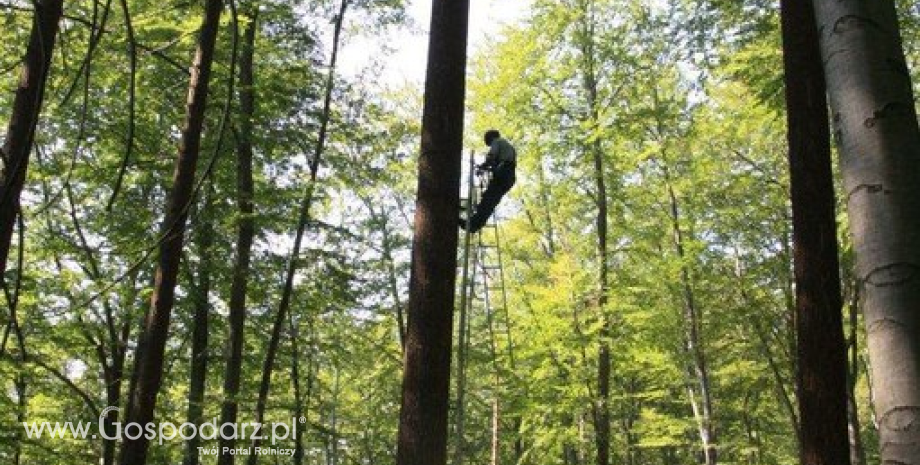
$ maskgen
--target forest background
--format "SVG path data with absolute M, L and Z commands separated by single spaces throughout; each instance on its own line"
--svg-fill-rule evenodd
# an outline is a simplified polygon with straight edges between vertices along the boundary
M 186 140 L 185 100 L 203 95 L 198 171 L 192 173 L 181 261 L 154 416 L 177 424 L 215 417 L 275 421 L 304 417 L 305 427 L 279 445 L 296 449 L 294 463 L 395 463 L 409 260 L 421 109 L 421 83 L 383 78 L 397 61 L 401 31 L 418 31 L 401 0 L 181 2 L 82 0 L 65 3 L 54 49 L 7 266 L 0 327 L 0 461 L 17 464 L 115 463 L 118 444 L 109 440 L 27 438 L 21 422 L 95 421 L 107 405 L 128 411 L 144 376 L 134 368 L 156 281 L 157 261 L 170 237 L 159 230 L 169 205 L 177 147 Z M 518 183 L 499 211 L 508 306 L 505 312 L 472 313 L 462 437 L 452 436 L 469 463 L 586 464 L 595 461 L 598 359 L 609 346 L 611 464 L 683 464 L 701 460 L 715 446 L 720 463 L 783 464 L 798 462 L 791 223 L 779 16 L 775 2 L 576 0 L 535 0 L 520 20 L 482 32 L 486 44 L 471 55 L 468 75 L 466 151 L 482 152 L 481 131 L 498 127 L 520 152 Z M 850 442 L 854 464 L 878 463 L 878 433 L 844 201 L 837 208 L 848 361 Z M 20 67 L 30 42 L 35 3 L 6 0 L 0 40 L 3 121 L 11 120 Z M 194 448 L 215 443 L 170 441 L 150 447 L 146 463 L 218 463 Z M 214 33 L 213 62 L 204 94 L 189 91 L 190 67 L 209 18 Z M 917 69 L 920 7 L 900 0 L 897 8 L 910 71 Z M 601 260 L 610 266 L 606 297 L 599 313 L 595 270 Z M 598 205 L 605 204 L 606 256 L 598 257 Z M 363 59 L 347 58 L 381 42 L 383 51 Z

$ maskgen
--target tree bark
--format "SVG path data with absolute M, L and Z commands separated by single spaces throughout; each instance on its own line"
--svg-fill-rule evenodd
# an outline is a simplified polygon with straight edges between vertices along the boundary
M 442 465 L 446 464 L 448 403 L 458 239 L 458 219 L 464 108 L 466 59 L 469 13 L 469 0 L 433 0 L 422 124 L 422 131 L 408 305 L 408 319 L 397 456 L 397 465 Z
M 920 465 L 920 311 L 920 205 L 920 139 L 910 77 L 901 43 L 894 1 L 816 0 L 815 7 L 825 74 L 835 128 L 856 256 L 856 273 L 862 287 L 868 347 L 872 365 L 872 379 L 875 385 L 875 409 L 879 419 L 880 459 L 883 464 Z M 845 405 L 839 412 L 845 415 Z
M 803 465 L 846 465 L 850 463 L 847 435 L 846 354 L 841 314 L 842 306 L 836 233 L 835 200 L 830 155 L 829 129 L 825 85 L 812 4 L 810 0 L 783 0 L 781 4 L 791 191 L 793 226 L 793 250 L 796 302 L 797 387 L 799 412 L 800 458 Z
M 229 309 L 229 328 L 228 351 L 224 377 L 220 424 L 237 423 L 238 401 L 242 364 L 242 354 L 245 337 L 246 300 L 252 248 L 255 232 L 253 199 L 254 195 L 253 168 L 253 123 L 255 108 L 254 73 L 253 68 L 258 8 L 253 8 L 247 12 L 249 17 L 244 30 L 240 59 L 239 82 L 239 108 L 240 116 L 236 152 L 237 205 L 239 217 L 236 244 L 236 257 L 232 273 Z M 222 451 L 225 447 L 235 449 L 236 442 L 234 438 L 225 439 L 221 437 L 218 441 L 218 450 Z M 231 454 L 218 454 L 218 465 L 232 465 L 236 456 Z
M 20 212 L 20 195 L 24 186 L 31 149 L 43 99 L 59 23 L 62 13 L 62 0 L 33 1 L 34 8 L 33 23 L 23 67 L 13 103 L 13 107 L 4 145 L 0 154 L 2 161 L 0 168 L 0 281 L 5 274 L 6 266 L 17 216 Z
M 167 202 L 165 217 L 163 221 L 158 263 L 150 309 L 146 317 L 134 369 L 137 374 L 137 383 L 127 421 L 145 425 L 152 421 L 162 377 L 164 355 L 183 245 L 189 206 L 193 201 L 193 190 L 205 113 L 209 81 L 220 17 L 223 5 L 221 0 L 208 0 L 198 42 L 198 46 L 191 73 L 185 119 L 173 179 L 173 187 Z M 146 461 L 149 441 L 144 434 L 136 439 L 125 438 L 120 454 L 120 465 L 143 465 Z

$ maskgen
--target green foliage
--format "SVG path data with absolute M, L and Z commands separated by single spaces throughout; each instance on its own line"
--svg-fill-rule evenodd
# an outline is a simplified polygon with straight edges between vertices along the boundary
M 796 464 L 791 252 L 780 46 L 776 4 L 760 1 L 535 0 L 528 20 L 496 30 L 486 51 L 469 59 L 467 148 L 482 153 L 482 130 L 496 127 L 519 149 L 518 183 L 499 210 L 508 307 L 472 312 L 467 375 L 466 433 L 467 463 L 490 461 L 494 404 L 499 410 L 498 463 L 580 465 L 594 462 L 599 342 L 611 346 L 611 404 L 613 464 L 693 464 L 700 454 L 701 387 L 689 341 L 688 301 L 692 300 L 698 321 L 698 345 L 706 360 L 720 463 Z M 107 404 L 125 408 L 142 320 L 149 308 L 159 241 L 202 8 L 200 2 L 128 1 L 134 44 L 120 2 L 68 1 L 23 199 L 24 234 L 22 267 L 12 257 L 5 280 L 18 286 L 16 312 L 27 353 L 21 351 L 6 299 L 0 317 L 0 462 L 36 464 L 98 463 L 108 444 L 98 439 L 25 439 L 18 421 L 92 421 Z M 379 82 L 374 63 L 359 75 L 335 75 L 330 129 L 317 181 L 305 248 L 299 257 L 291 319 L 284 332 L 269 400 L 267 421 L 303 416 L 305 463 L 395 463 L 402 356 L 400 328 L 405 325 L 421 100 L 420 89 Z M 313 152 L 317 143 L 337 1 L 237 1 L 237 24 L 226 10 L 221 25 L 198 174 L 200 188 L 191 213 L 156 420 L 183 423 L 186 419 L 194 306 L 204 275 L 210 275 L 208 364 L 204 408 L 207 420 L 219 416 L 228 336 L 228 305 L 239 216 L 235 146 L 240 133 L 237 43 L 243 25 L 256 21 L 254 156 L 256 238 L 250 275 L 239 419 L 252 420 L 264 359 Z M 405 5 L 401 0 L 360 0 L 348 4 L 344 48 L 407 25 Z M 15 0 L 6 6 L 0 38 L 0 86 L 12 90 L 31 24 L 31 5 Z M 861 434 L 871 460 L 876 454 L 862 326 L 851 332 Z M 609 209 L 608 257 L 598 257 L 594 149 L 602 154 Z M 917 58 L 917 6 L 902 2 L 902 30 L 911 65 Z M 841 212 L 842 262 L 848 312 L 854 301 L 852 253 Z M 181 440 L 152 446 L 149 464 L 180 463 L 185 452 Z M 598 311 L 597 268 L 602 259 L 610 266 L 609 302 Z M 0 93 L 5 122 L 13 93 Z M 121 164 L 127 168 L 120 192 L 113 191 Z M 132 80 L 131 50 L 138 64 Z

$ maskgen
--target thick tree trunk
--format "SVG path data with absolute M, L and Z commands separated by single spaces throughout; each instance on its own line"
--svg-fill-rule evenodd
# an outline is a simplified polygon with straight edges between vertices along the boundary
M 910 78 L 901 43 L 894 2 L 890 0 L 815 0 L 815 7 L 825 73 L 841 157 L 840 165 L 847 197 L 849 216 L 856 254 L 856 270 L 862 289 L 869 352 L 872 362 L 872 379 L 875 385 L 875 410 L 878 416 L 881 462 L 887 464 L 920 465 L 920 296 L 920 181 L 920 140 Z
M 2 163 L 0 167 L 0 280 L 4 276 L 17 215 L 20 211 L 20 195 L 24 186 L 31 149 L 44 94 L 45 86 L 51 62 L 59 22 L 62 15 L 62 0 L 33 1 L 34 9 L 33 24 L 18 87 L 13 103 L 12 113 L 2 151 Z
M 239 215 L 236 245 L 236 257 L 232 273 L 229 309 L 229 333 L 227 359 L 224 377 L 220 424 L 237 423 L 238 401 L 242 364 L 242 354 L 245 336 L 246 299 L 250 269 L 251 251 L 255 232 L 253 199 L 254 195 L 253 168 L 253 122 L 255 107 L 254 76 L 253 62 L 257 29 L 257 7 L 247 12 L 249 17 L 243 33 L 243 42 L 240 52 L 239 91 L 239 127 L 236 150 L 237 204 Z M 218 441 L 218 450 L 235 449 L 236 439 L 221 437 Z M 230 454 L 219 454 L 218 465 L 233 465 L 235 456 Z
M 446 464 L 448 403 L 458 239 L 457 219 L 459 211 L 459 200 L 465 89 L 466 56 L 470 0 L 433 0 L 422 126 L 421 148 L 408 307 L 408 319 L 397 457 L 397 465 L 442 465 Z
M 849 465 L 849 451 L 847 437 L 846 356 L 841 313 L 842 306 L 836 233 L 835 200 L 830 155 L 830 142 L 825 85 L 811 0 L 782 0 L 782 16 L 793 229 L 796 311 L 797 358 L 798 362 L 797 385 L 799 412 L 800 457 L 802 465 Z
M 842 306 L 836 233 L 835 200 L 830 155 L 830 140 L 825 85 L 811 0 L 782 0 L 782 16 L 793 229 L 797 341 L 800 457 L 802 465 L 849 465 L 849 454 L 847 437 L 846 354 L 841 314 Z
M 223 6 L 221 0 L 208 0 L 191 74 L 185 120 L 173 180 L 173 187 L 167 202 L 166 212 L 163 224 L 158 263 L 150 309 L 145 319 L 144 330 L 139 343 L 139 356 L 135 361 L 137 382 L 131 409 L 128 413 L 127 422 L 135 422 L 144 425 L 152 421 L 162 377 L 164 355 L 183 245 L 189 206 L 193 200 L 193 191 L 202 131 L 204 123 L 209 81 L 220 17 Z M 125 439 L 120 455 L 120 465 L 141 465 L 145 464 L 149 441 L 144 434 L 137 439 Z

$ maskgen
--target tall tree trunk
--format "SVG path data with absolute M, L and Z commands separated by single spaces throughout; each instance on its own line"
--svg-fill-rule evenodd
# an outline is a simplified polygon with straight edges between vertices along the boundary
M 238 401 L 242 364 L 242 355 L 245 335 L 246 297 L 250 270 L 251 252 L 255 232 L 253 199 L 254 195 L 253 168 L 253 123 L 255 108 L 254 72 L 253 68 L 258 9 L 254 7 L 246 12 L 249 17 L 244 30 L 240 58 L 239 83 L 239 127 L 236 150 L 237 207 L 239 215 L 236 245 L 236 256 L 232 274 L 229 308 L 229 331 L 228 348 L 223 387 L 223 400 L 221 408 L 221 424 L 237 423 Z M 232 436 L 228 438 L 219 437 L 217 450 L 234 449 L 237 441 Z M 218 454 L 218 465 L 232 465 L 236 456 L 231 454 Z
M 309 163 L 310 175 L 304 196 L 301 202 L 298 217 L 298 224 L 293 247 L 285 273 L 285 278 L 278 310 L 276 314 L 264 362 L 256 406 L 256 423 L 263 423 L 275 360 L 293 294 L 294 282 L 304 235 L 308 224 L 310 207 L 312 203 L 314 189 L 320 161 L 323 153 L 331 114 L 331 103 L 335 80 L 335 72 L 341 35 L 349 0 L 342 0 L 338 13 L 334 19 L 334 28 L 332 50 L 329 69 L 326 77 L 324 101 L 318 137 L 313 156 Z M 253 439 L 250 446 L 250 454 L 246 464 L 253 465 L 257 463 L 259 455 L 253 454 L 253 450 L 261 443 L 259 439 Z
M 209 315 L 210 310 L 209 297 L 211 285 L 211 250 L 215 233 L 210 215 L 212 207 L 210 199 L 213 194 L 209 191 L 199 214 L 201 225 L 198 233 L 199 253 L 200 257 L 198 282 L 194 289 L 194 311 L 192 333 L 192 345 L 190 367 L 190 379 L 188 397 L 187 422 L 200 426 L 204 421 L 204 401 L 206 386 L 208 361 Z M 195 435 L 186 442 L 186 453 L 183 465 L 199 465 L 199 448 L 201 442 L 200 435 Z
M 609 297 L 608 234 L 608 194 L 605 178 L 604 155 L 600 142 L 596 137 L 585 146 L 586 155 L 592 160 L 595 185 L 595 205 L 597 209 L 595 218 L 597 261 L 597 297 L 595 303 L 597 316 L 601 323 L 597 373 L 597 382 L 598 392 L 593 407 L 593 416 L 595 431 L 596 465 L 610 465 L 610 438 L 611 434 L 610 401 L 611 352 L 610 345 L 610 319 L 606 309 Z M 595 54 L 594 17 L 593 0 L 581 0 L 580 5 L 581 10 L 579 40 L 581 59 L 582 84 L 587 98 L 589 130 L 593 130 L 599 122 L 598 83 Z
M 189 205 L 193 202 L 193 190 L 204 120 L 209 81 L 220 17 L 223 6 L 221 0 L 208 0 L 191 74 L 185 118 L 173 180 L 173 188 L 167 201 L 166 212 L 162 227 L 162 237 L 159 247 L 158 263 L 150 309 L 145 320 L 134 368 L 137 375 L 137 382 L 131 409 L 128 413 L 127 422 L 134 422 L 144 425 L 152 421 L 162 376 L 164 355 L 183 245 Z M 125 438 L 119 461 L 122 465 L 141 465 L 145 464 L 149 441 L 145 434 L 136 439 Z
M 783 0 L 781 4 L 784 54 L 793 232 L 793 251 L 796 299 L 797 385 L 799 412 L 800 457 L 802 465 L 849 465 L 849 450 L 847 437 L 846 354 L 841 314 L 842 306 L 836 233 L 835 200 L 830 155 L 830 140 L 825 85 L 811 0 Z
M 33 1 L 34 9 L 33 23 L 30 35 L 29 43 L 14 100 L 13 107 L 4 145 L 0 154 L 2 161 L 0 168 L 0 281 L 5 274 L 16 218 L 20 211 L 20 195 L 24 186 L 31 149 L 42 103 L 60 19 L 62 15 L 62 0 Z
M 397 456 L 397 465 L 442 465 L 446 463 L 448 405 L 458 238 L 457 218 L 459 209 L 466 61 L 469 13 L 469 0 L 433 0 L 422 124 L 422 131 L 408 307 L 408 319 Z
M 684 239 L 680 221 L 680 212 L 678 200 L 671 183 L 671 177 L 667 165 L 663 163 L 662 167 L 669 201 L 673 242 L 681 265 L 680 274 L 686 330 L 685 338 L 686 350 L 692 361 L 690 371 L 699 391 L 700 402 L 698 407 L 693 407 L 697 417 L 703 457 L 705 465 L 713 465 L 717 464 L 716 433 L 713 415 L 711 388 L 708 366 L 701 333 L 702 325 L 700 311 L 696 302 L 690 270 L 686 262 L 686 255 Z M 692 397 L 694 388 L 689 387 Z
M 872 363 L 872 379 L 875 385 L 875 410 L 879 418 L 880 458 L 883 464 L 920 465 L 920 296 L 920 182 L 920 139 L 910 77 L 902 48 L 894 1 L 816 0 L 815 7 L 824 67 L 841 158 L 840 162 L 848 204 L 848 212 L 856 254 L 856 272 L 863 289 L 868 348 Z

